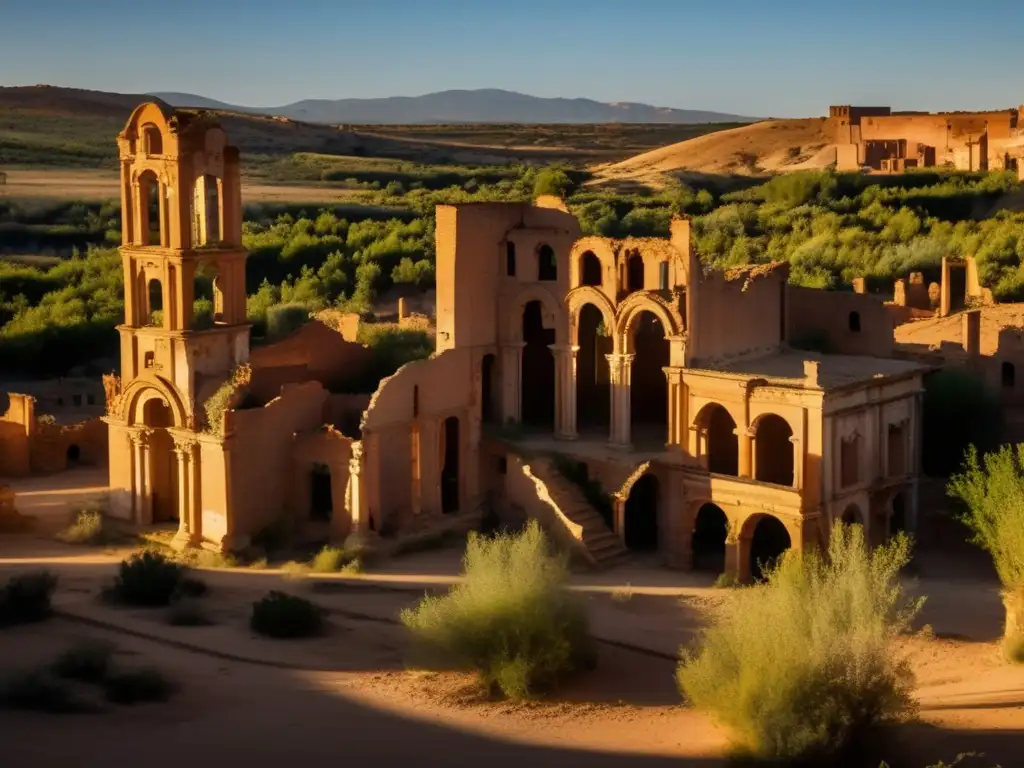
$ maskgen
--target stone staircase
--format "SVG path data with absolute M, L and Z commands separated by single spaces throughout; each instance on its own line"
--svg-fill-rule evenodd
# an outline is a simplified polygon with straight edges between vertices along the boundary
M 578 486 L 563 476 L 550 459 L 536 456 L 523 466 L 524 471 L 533 481 L 537 487 L 540 500 L 553 508 L 558 522 L 562 523 L 566 534 L 576 541 L 574 548 L 591 566 L 602 569 L 617 565 L 629 559 L 629 553 L 620 539 L 608 526 L 600 514 L 586 499 Z

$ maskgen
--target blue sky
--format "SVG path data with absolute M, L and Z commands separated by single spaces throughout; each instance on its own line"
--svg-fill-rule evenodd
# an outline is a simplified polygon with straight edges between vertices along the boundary
M 878 104 L 921 110 L 1000 108 L 1024 104 L 1024 1 L 1002 0 L 964 4 L 961 0 L 818 0 L 705 0 L 514 0 L 333 0 L 234 0 L 0 0 L 0 85 L 50 84 L 123 92 L 185 91 L 248 106 L 278 106 L 301 99 L 414 95 L 451 88 L 503 88 L 541 96 L 580 96 L 606 101 L 632 101 L 760 116 L 822 115 L 831 103 Z

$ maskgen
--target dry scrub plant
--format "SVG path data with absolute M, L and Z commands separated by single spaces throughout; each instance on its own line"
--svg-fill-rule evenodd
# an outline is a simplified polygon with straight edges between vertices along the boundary
M 953 477 L 948 487 L 949 495 L 962 501 L 967 506 L 963 519 L 973 534 L 973 541 L 991 554 L 1004 591 L 1004 603 L 1006 610 L 1006 624 L 1004 636 L 1004 649 L 1008 657 L 1024 663 L 1024 443 L 1014 447 L 1006 446 L 979 459 L 978 452 L 973 446 L 968 449 L 963 472 Z
M 697 652 L 683 650 L 677 678 L 682 691 L 695 707 L 712 713 L 735 732 L 739 748 L 757 758 L 827 760 L 851 746 L 866 728 L 904 718 L 914 712 L 912 673 L 907 662 L 893 657 L 892 640 L 907 627 L 921 604 L 906 597 L 898 581 L 899 570 L 909 561 L 910 543 L 902 534 L 887 545 L 870 551 L 860 526 L 837 525 L 833 530 L 826 557 L 816 552 L 789 552 L 778 565 L 769 570 L 766 584 L 738 591 L 703 636 Z
M 510 698 L 522 698 L 548 690 L 570 673 L 593 665 L 594 657 L 584 606 L 565 589 L 569 573 L 566 557 L 552 553 L 546 536 L 534 520 L 523 531 L 487 537 L 471 532 L 463 562 L 465 578 L 442 597 L 426 596 L 416 608 L 403 611 L 401 621 L 412 633 L 424 661 L 451 663 L 476 671 L 483 685 L 490 691 L 497 689 Z

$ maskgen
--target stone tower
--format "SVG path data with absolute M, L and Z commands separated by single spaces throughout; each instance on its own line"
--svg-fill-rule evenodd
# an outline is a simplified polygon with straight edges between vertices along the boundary
M 249 327 L 246 315 L 245 271 L 246 253 L 241 244 L 241 207 L 239 155 L 217 123 L 202 112 L 173 112 L 159 102 L 139 105 L 117 139 L 120 152 L 125 321 L 118 329 L 121 337 L 121 379 L 119 395 L 109 404 L 111 512 L 141 525 L 179 520 L 180 544 L 194 543 L 200 498 L 201 432 L 205 426 L 202 403 L 249 355 Z

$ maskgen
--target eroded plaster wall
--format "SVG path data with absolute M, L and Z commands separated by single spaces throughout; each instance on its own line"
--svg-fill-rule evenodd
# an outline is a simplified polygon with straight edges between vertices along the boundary
M 286 386 L 279 396 L 263 407 L 230 411 L 225 414 L 225 446 L 229 453 L 230 495 L 228 502 L 235 515 L 236 526 L 233 536 L 251 536 L 279 517 L 283 511 L 294 505 L 292 493 L 292 465 L 291 452 L 295 433 L 317 428 L 321 425 L 328 394 L 316 381 Z
M 868 294 L 789 287 L 788 337 L 792 345 L 798 346 L 811 340 L 823 339 L 829 354 L 863 355 L 883 357 L 891 356 L 893 348 L 893 319 L 883 302 Z

